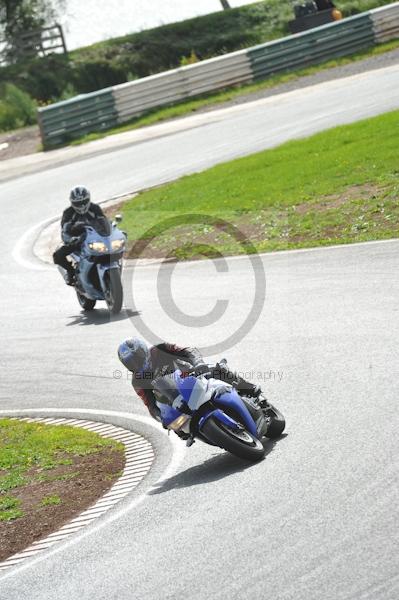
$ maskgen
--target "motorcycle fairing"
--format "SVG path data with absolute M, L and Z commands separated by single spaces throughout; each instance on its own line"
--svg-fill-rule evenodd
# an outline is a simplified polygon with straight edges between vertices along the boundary
M 238 429 L 239 427 L 238 423 L 224 412 L 218 408 L 211 411 L 206 415 L 201 418 L 199 424 L 199 429 L 201 430 L 203 426 L 210 417 L 212 417 L 216 419 L 227 426 L 233 429 Z
M 243 424 L 250 432 L 252 434 L 257 437 L 258 435 L 256 424 L 252 417 L 236 390 L 233 388 L 231 391 L 223 394 L 214 399 L 214 403 L 221 409 L 225 408 L 233 411 L 240 416 Z M 212 411 L 203 417 L 200 422 L 200 427 L 202 427 L 205 422 L 216 411 Z M 238 425 L 236 421 L 234 421 L 236 425 Z
M 177 390 L 179 393 L 172 405 L 159 402 L 157 404 L 161 412 L 161 416 L 163 423 L 167 426 L 175 420 L 182 413 L 179 410 L 182 404 L 186 404 L 194 412 L 211 400 L 213 405 L 210 405 L 210 410 L 203 415 L 199 422 L 199 427 L 200 431 L 206 421 L 212 416 L 230 427 L 239 427 L 239 424 L 231 417 L 226 414 L 223 409 L 229 409 L 239 416 L 244 426 L 255 436 L 257 436 L 257 428 L 255 422 L 236 390 L 233 388 L 229 391 L 215 397 L 215 393 L 220 386 L 226 387 L 224 383 L 214 379 L 207 379 L 203 377 L 195 377 L 191 376 L 184 378 L 180 370 L 176 370 L 173 375 Z M 217 408 L 213 408 L 216 403 Z
M 117 228 L 112 228 L 109 236 L 100 235 L 92 226 L 86 226 L 86 235 L 80 252 L 73 252 L 72 257 L 78 266 L 77 273 L 77 278 L 80 285 L 78 286 L 79 292 L 88 298 L 95 300 L 104 300 L 104 296 L 106 291 L 105 276 L 106 272 L 113 268 L 120 269 L 119 262 L 115 260 L 107 264 L 98 263 L 94 264 L 90 259 L 94 256 L 102 256 L 107 254 L 94 251 L 90 248 L 89 244 L 98 240 L 102 241 L 107 248 L 110 255 L 112 254 L 112 241 L 121 239 L 121 233 Z M 90 272 L 92 268 L 96 268 L 101 287 L 100 291 L 90 282 Z

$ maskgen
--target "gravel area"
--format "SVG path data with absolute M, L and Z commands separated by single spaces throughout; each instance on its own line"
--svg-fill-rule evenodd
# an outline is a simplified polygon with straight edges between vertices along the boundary
M 39 152 L 41 148 L 41 140 L 38 125 L 17 130 L 0 133 L 0 160 L 4 160 L 27 155 Z
M 394 65 L 399 63 L 399 47 L 397 49 L 375 56 L 336 67 L 323 70 L 311 75 L 302 77 L 292 81 L 270 88 L 242 95 L 232 100 L 222 103 L 201 108 L 196 112 L 201 113 L 245 103 L 307 87 L 317 84 L 361 73 Z M 35 126 L 11 132 L 0 133 L 0 161 L 39 152 L 41 142 L 39 128 Z M 179 119 L 183 118 L 187 115 L 182 115 Z

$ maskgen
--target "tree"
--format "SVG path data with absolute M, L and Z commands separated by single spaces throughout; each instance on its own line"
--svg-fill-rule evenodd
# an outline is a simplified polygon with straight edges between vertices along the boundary
M 224 10 L 227 10 L 231 8 L 230 4 L 229 4 L 228 0 L 220 0 L 221 3 Z
M 7 44 L 7 56 L 8 60 L 12 61 L 17 59 L 21 45 L 21 36 L 27 33 L 39 30 L 47 24 L 51 23 L 56 17 L 57 8 L 61 8 L 64 0 L 0 0 L 0 31 L 3 38 Z M 32 47 L 34 49 L 34 41 Z
M 11 35 L 17 32 L 25 32 L 44 25 L 47 20 L 53 17 L 53 6 L 51 0 L 0 0 L 0 23 L 3 30 L 6 35 Z

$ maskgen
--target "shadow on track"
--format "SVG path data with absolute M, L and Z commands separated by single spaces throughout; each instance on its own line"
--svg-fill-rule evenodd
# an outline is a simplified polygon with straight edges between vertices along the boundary
M 96 309 L 87 313 L 83 311 L 78 315 L 73 315 L 67 318 L 74 319 L 65 325 L 68 327 L 76 325 L 80 326 L 95 325 L 103 325 L 108 323 L 115 322 L 131 318 L 139 315 L 141 311 L 135 311 L 128 309 L 123 310 L 120 314 L 116 315 L 111 314 L 108 309 Z
M 176 489 L 213 482 L 255 466 L 260 463 L 255 463 L 247 462 L 235 457 L 225 451 L 224 453 L 214 455 L 202 463 L 186 470 L 164 481 L 159 482 L 157 487 L 149 491 L 149 495 L 156 495 Z M 284 433 L 278 440 L 265 440 L 263 444 L 265 448 L 265 457 L 272 452 L 276 444 L 288 435 Z

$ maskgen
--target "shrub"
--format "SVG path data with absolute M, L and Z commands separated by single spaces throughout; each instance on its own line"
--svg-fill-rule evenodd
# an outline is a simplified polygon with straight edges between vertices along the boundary
M 36 102 L 26 93 L 21 90 L 13 84 L 6 83 L 1 91 L 0 104 L 0 130 L 5 131 L 14 129 L 35 123 L 37 119 L 36 114 Z
M 67 86 L 72 83 L 73 75 L 73 65 L 66 55 L 53 54 L 46 57 L 33 59 L 21 64 L 21 63 L 0 68 L 0 82 L 3 83 L 11 82 L 34 98 L 40 102 L 45 103 L 59 99 Z
M 190 55 L 188 56 L 183 56 L 180 61 L 180 65 L 183 66 L 194 64 L 200 61 L 194 50 L 192 50 Z

